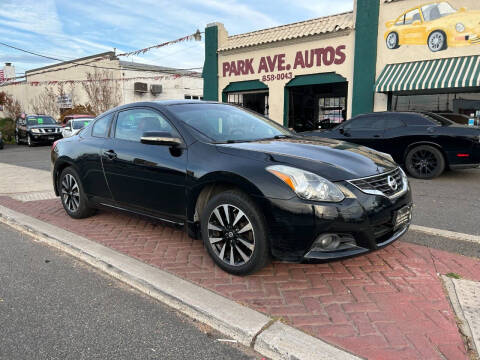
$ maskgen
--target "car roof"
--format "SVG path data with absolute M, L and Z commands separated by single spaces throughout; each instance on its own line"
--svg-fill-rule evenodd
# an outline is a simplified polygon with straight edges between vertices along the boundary
M 89 117 L 87 118 L 92 118 L 96 117 L 94 115 L 80 114 L 75 114 L 71 115 L 68 115 L 64 117 L 66 118 L 73 119 L 82 118 Z

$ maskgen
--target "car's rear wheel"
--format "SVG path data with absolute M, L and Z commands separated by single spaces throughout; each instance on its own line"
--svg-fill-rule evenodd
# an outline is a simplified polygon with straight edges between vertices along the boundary
M 15 133 L 15 144 L 18 145 L 20 144 L 20 141 L 18 133 Z
M 414 148 L 409 151 L 406 157 L 406 161 L 405 161 L 407 170 L 410 175 L 416 178 L 423 179 L 432 179 L 439 176 L 444 172 L 446 165 L 444 157 L 440 150 L 434 147 L 426 145 L 422 145 Z
M 269 246 L 267 236 L 267 230 L 264 217 L 254 202 L 246 195 L 238 191 L 227 191 L 214 196 L 207 204 L 201 215 L 201 227 L 203 240 L 209 254 L 218 266 L 230 273 L 236 275 L 246 275 L 254 272 L 265 266 L 269 260 Z
M 397 33 L 396 32 L 393 32 L 389 33 L 386 39 L 386 44 L 388 49 L 395 49 L 399 48 L 399 38 Z
M 433 52 L 436 52 L 441 51 L 447 49 L 447 39 L 446 34 L 442 31 L 437 30 L 431 33 L 428 38 L 428 45 L 429 49 Z
M 71 167 L 67 167 L 62 172 L 59 179 L 58 187 L 61 198 L 62 204 L 67 214 L 73 218 L 79 219 L 91 216 L 95 211 L 94 209 L 88 206 L 88 202 L 78 175 L 76 171 Z

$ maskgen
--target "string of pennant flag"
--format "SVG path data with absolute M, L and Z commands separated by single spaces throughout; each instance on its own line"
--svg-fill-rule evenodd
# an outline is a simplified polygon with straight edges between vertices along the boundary
M 8 85 L 24 85 L 37 86 L 46 85 L 69 84 L 83 83 L 102 82 L 121 82 L 137 80 L 145 80 L 149 79 L 158 80 L 174 79 L 192 75 L 172 74 L 167 75 L 149 76 L 136 77 L 122 78 L 115 78 L 93 79 L 76 80 L 48 81 L 32 81 L 28 82 L 22 81 L 9 83 Z
M 37 72 L 33 72 L 32 75 L 36 75 L 53 72 L 64 70 L 74 67 L 81 66 L 91 67 L 100 69 L 119 70 L 119 68 L 115 68 L 100 66 L 90 65 L 91 63 L 110 59 L 110 55 L 100 56 L 87 62 L 78 63 L 74 61 L 58 59 L 53 57 L 42 55 L 26 50 L 15 47 L 4 43 L 0 43 L 2 45 L 24 52 L 38 56 L 72 64 L 71 66 Z M 173 40 L 151 46 L 141 49 L 136 50 L 131 52 L 116 54 L 115 57 L 125 57 L 143 54 L 151 50 L 178 43 L 192 40 L 201 41 L 201 34 L 204 33 L 197 29 L 195 33 Z M 181 69 L 149 70 L 139 69 L 133 69 L 127 69 L 132 71 L 153 72 L 162 72 L 190 70 L 200 69 L 201 68 Z M 25 76 L 18 76 L 10 78 L 4 78 L 3 81 L 7 82 L 25 78 Z M 30 82 L 34 84 L 43 82 Z M 183 75 L 173 74 L 178 77 Z M 9 85 L 16 84 L 15 82 L 13 83 L 9 83 Z M 17 82 L 21 83 L 25 84 L 25 82 Z

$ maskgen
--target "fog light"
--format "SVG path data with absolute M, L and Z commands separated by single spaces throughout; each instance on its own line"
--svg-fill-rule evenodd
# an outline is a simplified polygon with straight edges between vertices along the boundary
M 330 252 L 331 251 L 343 250 L 351 247 L 355 247 L 356 243 L 353 237 L 349 235 L 329 234 L 323 234 L 318 236 L 311 248 L 310 251 Z

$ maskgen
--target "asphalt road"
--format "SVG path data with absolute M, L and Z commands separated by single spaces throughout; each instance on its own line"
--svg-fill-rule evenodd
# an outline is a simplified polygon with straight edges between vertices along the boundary
M 225 337 L 202 325 L 195 325 L 192 321 L 150 298 L 97 271 L 85 264 L 54 249 L 23 236 L 0 223 L 0 359 L 203 359 L 253 359 L 262 357 L 241 346 L 216 341 Z
M 49 171 L 50 169 L 50 154 L 51 146 L 35 146 L 30 148 L 25 145 L 15 145 L 5 144 L 4 149 L 0 151 L 0 162 L 20 166 Z

